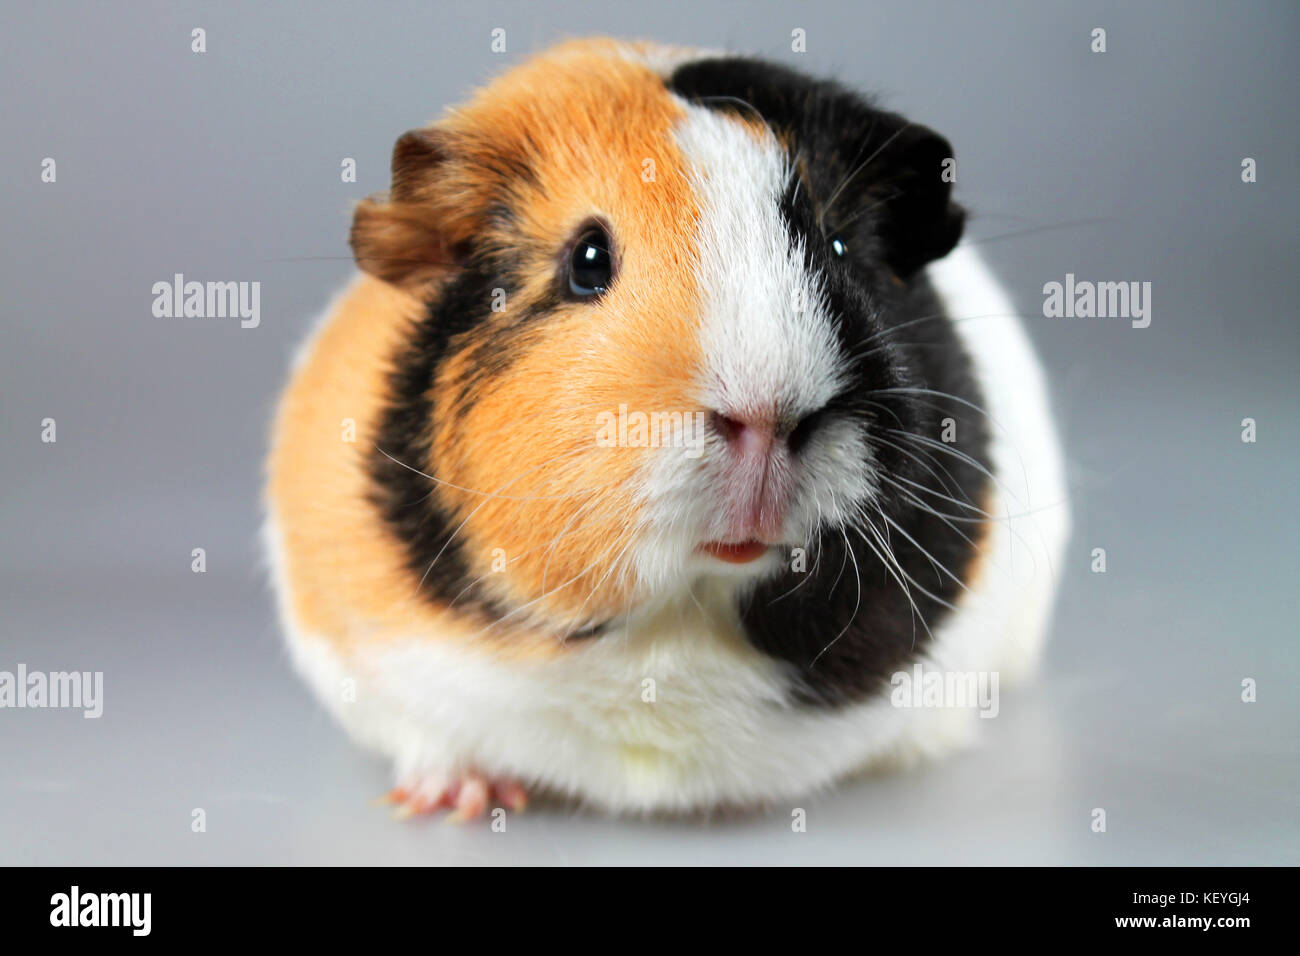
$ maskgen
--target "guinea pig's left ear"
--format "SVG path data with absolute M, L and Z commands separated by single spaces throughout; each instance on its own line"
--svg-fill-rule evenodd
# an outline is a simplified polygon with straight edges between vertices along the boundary
M 392 158 L 392 184 L 388 194 L 363 199 L 356 208 L 350 235 L 350 242 L 358 266 L 364 271 L 418 295 L 456 263 L 454 244 L 449 235 L 439 188 L 442 170 L 448 159 L 447 141 L 440 130 L 431 128 L 407 132 L 396 141 Z
M 951 200 L 951 185 L 955 168 L 951 146 L 946 139 L 928 128 L 914 123 L 886 132 L 871 170 L 869 193 L 873 204 L 880 204 L 879 232 L 883 241 L 886 261 L 900 277 L 908 278 L 929 262 L 948 254 L 961 238 L 965 215 L 964 210 Z

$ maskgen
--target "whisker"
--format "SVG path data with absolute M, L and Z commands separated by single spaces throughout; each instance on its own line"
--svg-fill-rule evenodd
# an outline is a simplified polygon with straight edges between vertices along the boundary
M 855 622 L 857 613 L 861 603 L 861 576 L 856 557 L 853 553 L 852 545 L 842 525 L 839 529 L 844 539 L 846 552 L 853 560 L 857 582 L 857 588 L 855 606 L 844 626 L 814 657 L 807 667 L 810 671 L 821 658 Z
M 824 208 L 830 208 L 843 190 L 852 180 L 869 166 L 871 162 L 885 150 L 896 139 L 909 129 L 912 124 L 907 122 L 888 138 L 859 166 L 850 173 L 825 203 Z M 875 125 L 873 120 L 872 129 L 868 131 L 867 139 L 869 139 Z
M 574 490 L 560 495 L 517 496 L 503 495 L 470 489 L 436 477 L 401 461 L 376 445 L 376 450 L 398 465 L 424 477 L 437 484 L 466 494 L 494 500 L 525 501 L 552 500 L 563 500 L 602 489 L 608 485 L 595 486 Z M 576 447 L 555 457 L 552 461 L 570 455 L 576 455 L 589 449 Z M 536 470 L 551 462 L 548 461 L 531 470 Z
M 988 237 L 963 240 L 959 245 L 964 246 L 981 245 L 1016 238 L 1025 238 L 1045 232 L 1055 231 L 1089 225 L 1096 225 L 1122 223 L 1122 219 L 1111 217 L 1074 220 L 1044 225 Z

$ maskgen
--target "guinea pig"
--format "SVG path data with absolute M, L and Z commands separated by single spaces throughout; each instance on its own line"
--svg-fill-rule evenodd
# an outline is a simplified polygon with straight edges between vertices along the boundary
M 522 807 L 528 794 L 546 793 L 610 812 L 675 813 L 769 806 L 799 799 L 862 769 L 907 764 L 969 740 L 981 709 L 915 687 L 936 675 L 1010 680 L 1031 670 L 1043 639 L 1068 522 L 1061 458 L 1042 371 L 1007 296 L 973 250 L 958 246 L 965 213 L 952 199 L 953 150 L 944 138 L 842 87 L 757 59 L 610 39 L 564 43 L 509 70 L 440 121 L 396 140 L 390 191 L 357 205 L 349 238 L 360 273 L 336 299 L 298 356 L 275 421 L 268 466 L 266 540 L 291 659 L 327 708 L 357 741 L 392 761 L 396 786 L 386 799 L 402 817 L 448 809 L 456 820 Z

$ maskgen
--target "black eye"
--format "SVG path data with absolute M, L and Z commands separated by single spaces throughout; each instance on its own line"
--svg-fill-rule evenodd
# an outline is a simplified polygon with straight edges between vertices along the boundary
M 835 255 L 842 258 L 847 252 L 847 246 L 841 237 L 837 234 L 833 234 L 828 240 L 831 248 Z
M 600 295 L 608 289 L 612 280 L 613 266 L 610 241 L 604 229 L 594 226 L 582 233 L 573 247 L 568 264 L 568 288 L 575 296 L 586 297 Z

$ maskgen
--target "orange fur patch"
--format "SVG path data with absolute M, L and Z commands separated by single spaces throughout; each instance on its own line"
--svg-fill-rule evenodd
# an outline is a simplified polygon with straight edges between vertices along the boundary
M 989 559 L 988 555 L 991 548 L 993 536 L 999 530 L 1000 522 L 989 516 L 979 524 L 973 538 L 973 551 L 961 575 L 961 579 L 967 589 L 963 595 L 977 589 L 988 572 Z M 985 515 L 993 515 L 998 502 L 998 497 L 995 488 L 989 487 L 985 492 L 982 507 Z
M 619 267 L 614 285 L 598 305 L 574 304 L 547 315 L 505 374 L 493 380 L 466 417 L 438 423 L 434 460 L 454 472 L 456 485 L 506 496 L 495 499 L 449 491 L 445 498 L 467 522 L 464 532 L 487 583 L 512 605 L 533 601 L 550 616 L 596 618 L 617 612 L 631 596 L 626 564 L 637 516 L 634 482 L 646 450 L 596 447 L 597 412 L 619 409 L 696 411 L 691 387 L 699 364 L 693 242 L 698 210 L 670 132 L 682 111 L 647 67 L 571 44 L 508 75 L 482 94 L 447 127 L 459 142 L 478 142 L 483 128 L 492 131 L 483 147 L 526 163 L 535 171 L 539 185 L 511 206 L 528 258 L 520 306 L 545 294 L 554 279 L 557 251 L 584 221 L 596 215 L 610 225 Z M 511 573 L 493 576 L 485 565 L 495 547 L 505 553 Z M 464 371 L 454 360 L 443 369 L 442 390 Z
M 287 576 L 296 618 L 309 630 L 343 642 L 409 633 L 469 634 L 509 646 L 513 653 L 554 652 L 556 626 L 618 614 L 636 595 L 626 559 L 638 534 L 637 478 L 654 449 L 597 447 L 598 411 L 698 412 L 694 383 L 700 366 L 694 237 L 699 211 L 671 132 L 683 112 L 655 74 L 608 43 L 587 41 L 563 45 L 501 77 L 439 125 L 453 145 L 451 159 L 431 176 L 427 196 L 448 242 L 495 237 L 523 256 L 523 286 L 487 322 L 509 328 L 554 283 L 560 250 L 582 223 L 595 215 L 609 224 L 619 266 L 613 287 L 598 303 L 568 303 L 512 334 L 510 362 L 490 372 L 463 413 L 434 416 L 431 492 L 453 516 L 471 574 L 506 603 L 541 613 L 541 621 L 520 614 L 509 628 L 489 627 L 462 608 L 440 609 L 420 594 L 401 547 L 370 502 L 366 463 L 388 395 L 387 371 L 423 310 L 419 298 L 369 276 L 360 279 L 328 320 L 284 396 L 271 455 L 269 496 L 285 542 Z M 513 164 L 531 169 L 536 179 L 511 196 L 509 225 L 470 217 L 466 211 L 484 208 L 499 171 Z M 434 386 L 435 408 L 447 411 L 472 349 L 445 363 Z M 344 418 L 357 421 L 355 445 L 339 438 Z M 493 569 L 497 556 L 504 556 L 506 571 Z

